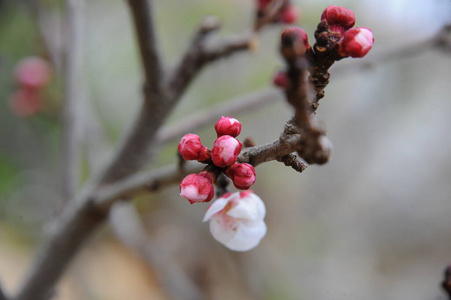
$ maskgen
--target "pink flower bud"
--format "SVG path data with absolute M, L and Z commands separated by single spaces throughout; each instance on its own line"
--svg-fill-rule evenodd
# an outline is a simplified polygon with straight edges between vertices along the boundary
M 31 90 L 22 88 L 11 95 L 10 100 L 10 105 L 11 109 L 17 116 L 24 117 L 30 116 L 38 112 L 42 108 L 43 104 L 43 99 L 39 93 L 35 90 Z
M 276 72 L 273 78 L 273 83 L 274 85 L 283 89 L 287 89 L 289 87 L 290 83 L 290 81 L 286 73 L 281 71 L 277 71 L 279 72 Z
M 207 172 L 201 172 L 198 174 L 191 174 L 185 177 L 182 181 L 180 185 L 180 195 L 188 200 L 192 204 L 196 202 L 208 202 L 213 198 L 214 194 L 214 187 L 212 181 L 212 176 Z
M 14 76 L 18 83 L 23 86 L 32 89 L 36 89 L 43 88 L 49 82 L 51 74 L 51 68 L 48 62 L 42 58 L 36 57 L 28 57 L 21 60 L 16 66 Z
M 251 165 L 247 163 L 235 163 L 227 169 L 226 174 L 228 177 L 232 179 L 234 186 L 238 189 L 246 190 L 250 188 L 256 181 L 256 177 L 255 168 Z
M 323 12 L 321 16 L 321 20 L 326 20 L 328 24 L 331 31 L 337 32 L 344 33 L 344 31 L 354 26 L 355 22 L 355 17 L 354 13 L 350 10 L 346 8 L 339 6 L 328 6 Z
M 280 16 L 280 20 L 282 23 L 289 24 L 293 24 L 299 19 L 300 13 L 297 7 L 293 5 L 288 5 L 282 12 Z
M 306 32 L 300 27 L 293 26 L 288 28 L 282 33 L 281 38 L 281 51 L 283 56 L 287 59 L 294 59 L 299 56 L 304 54 L 310 46 L 308 42 L 308 36 Z
M 302 28 L 295 26 L 291 26 L 282 32 L 281 37 L 281 45 L 285 45 L 289 44 L 290 45 L 298 41 L 307 48 L 310 46 L 308 42 L 308 36 L 306 32 Z
M 230 117 L 226 117 L 222 116 L 216 123 L 215 125 L 215 129 L 218 137 L 225 135 L 231 135 L 229 136 L 235 137 L 239 135 L 240 134 L 242 125 L 241 124 L 237 119 Z
M 186 134 L 181 140 L 178 147 L 179 152 L 183 158 L 183 159 L 188 160 L 193 160 L 204 161 L 210 157 L 210 150 L 202 144 L 199 136 L 195 134 Z
M 210 221 L 210 231 L 214 238 L 228 248 L 235 251 L 247 251 L 256 247 L 267 232 L 267 228 L 264 219 L 266 211 L 263 201 L 255 194 L 251 191 L 245 191 L 247 192 L 228 193 L 219 198 L 208 207 L 203 222 Z
M 211 158 L 214 164 L 219 167 L 226 167 L 231 165 L 235 163 L 240 152 L 242 147 L 241 143 L 233 137 L 228 135 L 223 135 L 216 140 L 213 147 L 211 151 Z
M 342 38 L 339 43 L 340 48 L 339 49 L 340 54 L 344 57 L 350 56 L 353 57 L 363 57 L 369 52 L 373 45 L 374 41 L 373 35 L 371 30 L 367 28 L 353 28 L 348 30 L 347 30 Z

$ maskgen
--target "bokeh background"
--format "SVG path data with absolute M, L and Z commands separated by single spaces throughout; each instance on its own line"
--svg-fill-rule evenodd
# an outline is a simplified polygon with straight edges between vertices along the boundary
M 376 41 L 374 47 L 364 60 L 377 62 L 363 68 L 351 67 L 360 60 L 348 58 L 332 67 L 330 83 L 317 115 L 326 124 L 335 149 L 331 162 L 321 167 L 311 166 L 301 175 L 275 161 L 257 167 L 257 182 L 253 190 L 266 202 L 268 233 L 259 246 L 248 253 L 234 254 L 215 242 L 201 220 L 207 205 L 191 205 L 179 197 L 177 185 L 158 194 L 141 197 L 134 202 L 153 250 L 149 261 L 120 243 L 120 230 L 103 229 L 82 253 L 63 280 L 55 299 L 172 299 L 161 280 L 179 276 L 177 267 L 166 271 L 164 262 L 173 261 L 190 277 L 206 264 L 212 270 L 204 281 L 219 288 L 208 291 L 211 299 L 446 299 L 439 286 L 444 268 L 451 263 L 451 52 L 425 46 L 412 56 L 397 50 L 419 45 L 434 35 L 445 24 L 451 22 L 451 0 L 337 1 L 295 0 L 302 12 L 300 24 L 312 37 L 322 11 L 327 5 L 341 5 L 354 10 L 357 19 L 356 26 L 372 28 Z M 34 1 L 1 0 L 0 9 L 0 280 L 8 291 L 14 291 L 28 268 L 37 245 L 42 241 L 47 223 L 61 210 L 61 117 L 59 111 L 64 95 L 59 66 L 55 66 L 52 84 L 45 90 L 46 102 L 42 111 L 30 117 L 17 116 L 10 108 L 10 96 L 17 88 L 12 76 L 15 65 L 23 57 L 38 56 L 50 59 L 38 22 Z M 82 181 L 97 170 L 140 106 L 142 73 L 126 1 L 96 0 L 84 4 L 82 101 L 84 106 L 85 130 L 81 135 L 84 147 Z M 278 54 L 279 33 L 285 28 L 279 24 L 263 30 L 258 51 L 240 54 L 214 64 L 202 72 L 171 116 L 169 122 L 173 124 L 186 115 L 246 93 L 271 87 L 272 74 L 284 65 Z M 224 22 L 223 35 L 242 32 L 252 24 L 253 0 L 156 0 L 156 30 L 167 66 L 175 64 L 203 16 L 216 15 Z M 291 113 L 290 107 L 281 99 L 275 99 L 272 104 L 233 116 L 243 123 L 242 138 L 250 136 L 260 145 L 278 137 Z M 42 1 L 47 38 L 57 50 L 64 46 L 64 6 L 58 1 Z M 252 293 L 239 294 L 235 289 L 221 289 L 221 273 L 238 261 L 236 280 L 245 281 Z M 145 169 L 176 162 L 177 140 L 165 147 Z M 215 137 L 212 125 L 195 132 L 210 146 Z M 389 60 L 376 60 L 391 52 L 398 54 Z

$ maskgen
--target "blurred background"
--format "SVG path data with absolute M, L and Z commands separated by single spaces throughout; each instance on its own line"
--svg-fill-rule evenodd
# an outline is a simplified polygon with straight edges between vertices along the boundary
M 169 290 L 174 282 L 182 282 L 188 296 L 205 290 L 209 299 L 446 299 L 439 286 L 444 268 L 451 263 L 451 98 L 451 53 L 424 43 L 451 21 L 451 0 L 340 1 L 294 0 L 301 11 L 300 25 L 309 33 L 310 42 L 323 9 L 329 5 L 342 5 L 355 11 L 357 26 L 373 29 L 375 45 L 366 58 L 342 60 L 331 68 L 331 80 L 318 111 L 318 118 L 325 122 L 334 147 L 333 160 L 324 166 L 311 166 L 302 175 L 274 161 L 257 167 L 257 181 L 253 189 L 266 202 L 268 233 L 258 247 L 248 253 L 233 253 L 214 241 L 202 219 L 208 204 L 188 205 L 175 186 L 155 195 L 139 197 L 135 203 L 148 249 L 145 255 L 124 245 L 122 229 L 104 228 L 83 251 L 61 283 L 55 299 L 177 299 L 177 293 Z M 10 293 L 17 289 L 45 232 L 46 225 L 61 210 L 61 106 L 64 94 L 61 76 L 61 61 L 50 54 L 64 47 L 64 5 L 59 0 L 25 1 L 0 0 L 0 282 Z M 83 9 L 83 55 L 81 92 L 86 127 L 80 135 L 85 147 L 82 180 L 101 167 L 107 153 L 130 122 L 140 105 L 142 74 L 127 3 L 115 0 L 85 1 Z M 175 123 L 186 115 L 246 93 L 270 88 L 272 75 L 284 66 L 278 52 L 279 35 L 285 26 L 277 25 L 263 29 L 258 51 L 239 54 L 210 66 L 201 73 L 170 117 L 169 123 Z M 156 28 L 165 62 L 169 66 L 175 64 L 204 15 L 216 15 L 224 22 L 223 35 L 243 32 L 253 23 L 253 0 L 155 0 Z M 291 113 L 290 107 L 281 98 L 266 106 L 234 116 L 244 124 L 240 138 L 251 136 L 259 145 L 277 139 Z M 38 93 L 42 102 L 36 111 L 24 112 L 16 102 L 20 88 L 14 78 L 18 62 L 29 56 L 41 57 L 52 65 L 50 82 Z M 146 168 L 175 163 L 177 140 L 166 146 Z M 206 145 L 212 145 L 216 134 L 212 125 L 197 131 Z M 129 218 L 119 212 L 116 217 L 119 221 Z M 401 49 L 420 49 L 411 55 Z M 376 62 L 361 68 L 364 60 Z M 382 59 L 386 53 L 396 53 L 388 59 Z

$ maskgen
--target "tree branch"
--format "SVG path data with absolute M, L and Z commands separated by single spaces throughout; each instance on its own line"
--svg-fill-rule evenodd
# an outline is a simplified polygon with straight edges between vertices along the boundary
M 202 52 L 193 51 L 193 56 L 186 55 L 178 69 L 181 73 L 173 73 L 165 83 L 163 90 L 161 86 L 161 64 L 158 54 L 153 27 L 151 2 L 143 0 L 129 0 L 130 5 L 135 25 L 146 77 L 146 82 L 144 90 L 144 103 L 130 130 L 124 135 L 118 148 L 105 168 L 97 177 L 89 181 L 86 187 L 77 198 L 66 206 L 34 262 L 31 269 L 16 298 L 18 300 L 44 300 L 50 295 L 55 285 L 75 256 L 94 232 L 106 219 L 108 211 L 115 201 L 106 201 L 101 205 L 95 204 L 93 196 L 99 188 L 116 182 L 129 176 L 134 173 L 143 165 L 148 153 L 147 149 L 154 141 L 155 135 L 189 84 L 200 70 L 208 63 L 242 50 L 248 49 L 251 36 L 241 37 L 227 41 L 210 48 L 201 46 Z M 176 91 L 168 96 L 167 91 Z M 184 69 L 184 65 L 194 68 Z M 189 62 L 192 56 L 194 61 Z M 171 84 L 175 85 L 173 90 Z
M 0 300 L 8 300 L 8 298 L 4 292 L 2 287 L 0 283 Z
M 220 28 L 220 23 L 216 22 L 212 25 L 212 20 L 207 18 L 203 21 L 194 37 L 190 46 L 179 63 L 171 73 L 165 85 L 168 94 L 170 94 L 173 101 L 177 101 L 181 95 L 196 76 L 206 64 L 213 62 L 221 58 L 224 58 L 237 52 L 249 49 L 255 34 L 250 33 L 229 38 L 218 41 L 213 45 L 207 47 L 206 40 L 208 34 Z
M 185 133 L 193 132 L 206 125 L 216 122 L 221 115 L 230 116 L 247 112 L 252 111 L 263 105 L 276 102 L 282 100 L 283 96 L 280 90 L 275 88 L 271 88 L 255 92 L 223 102 L 215 106 L 204 109 L 197 113 L 189 116 L 177 122 L 176 124 L 162 127 L 157 134 L 156 141 L 157 144 L 163 144 L 176 139 L 180 139 Z
M 79 177 L 79 164 L 80 152 L 79 144 L 80 122 L 80 93 L 81 85 L 80 74 L 82 67 L 82 35 L 83 19 L 82 15 L 83 5 L 83 0 L 66 0 L 67 16 L 67 45 L 65 53 L 65 100 L 63 112 L 63 132 L 62 136 L 63 144 L 63 199 L 71 199 L 74 195 L 78 185 Z
M 198 172 L 203 168 L 201 164 L 188 163 L 181 169 L 176 165 L 167 166 L 159 169 L 146 172 L 139 173 L 117 182 L 114 184 L 103 188 L 94 193 L 91 200 L 95 206 L 100 208 L 106 212 L 110 209 L 115 202 L 122 199 L 129 199 L 138 193 L 145 191 L 148 192 L 156 192 L 162 189 L 179 182 L 188 174 Z
M 270 143 L 265 144 L 253 147 L 246 148 L 240 155 L 237 162 L 244 163 L 248 163 L 257 166 L 262 163 L 274 160 L 281 160 L 284 156 L 300 149 L 301 135 L 294 135 L 286 139 L 280 138 Z
M 134 23 L 144 69 L 146 86 L 150 91 L 158 93 L 160 88 L 160 81 L 162 77 L 162 70 L 161 61 L 158 48 L 158 45 L 154 28 L 153 11 L 153 0 L 128 0 L 128 1 L 132 15 L 132 19 Z

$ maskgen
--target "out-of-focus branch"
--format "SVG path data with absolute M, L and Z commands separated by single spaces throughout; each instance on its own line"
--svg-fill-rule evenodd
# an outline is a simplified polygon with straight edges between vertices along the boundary
M 161 128 L 157 135 L 156 142 L 159 144 L 163 144 L 178 138 L 189 132 L 194 132 L 206 125 L 216 122 L 221 115 L 228 116 L 250 112 L 255 110 L 264 105 L 282 100 L 283 96 L 280 90 L 275 88 L 271 88 L 255 92 L 226 101 L 212 107 L 204 109 L 177 122 L 175 125 L 165 126 Z
M 107 212 L 110 207 L 116 202 L 121 199 L 127 199 L 141 192 L 156 192 L 171 185 L 178 183 L 188 174 L 200 171 L 202 166 L 197 164 L 188 163 L 181 169 L 176 165 L 167 166 L 152 171 L 139 173 L 117 182 L 111 186 L 107 186 L 95 192 L 91 199 L 94 205 Z
M 8 300 L 8 299 L 6 295 L 4 292 L 2 287 L 0 283 L 0 300 Z
M 147 157 L 147 149 L 154 139 L 155 134 L 166 118 L 171 106 L 166 95 L 162 92 L 161 85 L 161 78 L 163 78 L 162 65 L 158 49 L 156 35 L 154 31 L 153 16 L 153 1 L 149 0 L 128 0 L 136 33 L 145 75 L 144 92 L 144 100 L 141 108 L 131 127 L 123 137 L 107 168 L 101 176 L 103 183 L 110 183 L 125 178 L 140 168 L 143 164 Z
M 172 299 L 177 300 L 199 300 L 204 298 L 200 290 L 188 276 L 178 263 L 176 258 L 169 253 L 161 250 L 158 246 L 150 241 L 147 233 L 133 204 L 126 202 L 120 202 L 113 207 L 111 211 L 109 221 L 115 233 L 119 240 L 133 251 L 137 255 L 141 257 L 156 271 L 156 275 L 160 283 Z
M 220 28 L 221 25 L 219 21 L 211 17 L 205 19 L 201 24 L 189 47 L 176 67 L 171 73 L 165 85 L 167 92 L 175 102 L 196 76 L 206 64 L 213 62 L 217 60 L 231 55 L 237 52 L 249 49 L 254 38 L 254 34 L 250 33 L 229 38 L 218 41 L 212 45 L 207 45 L 207 38 L 210 33 Z
M 67 14 L 67 36 L 65 55 L 65 99 L 63 113 L 63 132 L 62 136 L 63 144 L 63 199 L 71 199 L 74 195 L 78 185 L 80 149 L 79 144 L 80 116 L 80 92 L 81 86 L 80 73 L 82 69 L 82 38 L 83 18 L 82 14 L 83 6 L 83 0 L 66 0 Z
M 268 24 L 272 22 L 277 22 L 283 9 L 289 4 L 289 0 L 272 0 L 271 2 L 261 14 L 261 16 L 257 11 L 257 17 L 255 21 L 254 27 L 254 31 L 257 32 L 258 31 Z
M 162 68 L 157 49 L 152 19 L 152 1 L 138 0 L 129 0 L 146 76 L 143 105 L 130 129 L 123 137 L 116 151 L 102 172 L 96 177 L 88 182 L 86 187 L 77 198 L 66 206 L 34 262 L 15 300 L 43 300 L 50 295 L 55 285 L 73 259 L 88 239 L 105 220 L 113 201 L 104 206 L 93 200 L 99 188 L 112 184 L 129 176 L 137 171 L 144 163 L 147 158 L 148 148 L 154 141 L 156 133 L 180 98 L 183 92 L 199 71 L 208 63 L 241 50 L 248 49 L 252 37 L 240 38 L 210 47 L 200 47 L 202 51 L 200 56 L 193 51 L 194 62 L 189 62 L 191 55 L 185 55 L 180 66 L 195 66 L 190 71 L 182 74 L 173 73 L 166 82 L 163 90 L 160 78 L 164 77 L 161 73 Z M 184 73 L 184 67 L 176 68 Z M 187 79 L 177 78 L 179 76 L 187 76 Z
M 158 92 L 160 87 L 160 80 L 162 77 L 162 69 L 158 46 L 156 35 L 154 28 L 154 23 L 152 10 L 153 0 L 128 0 L 134 23 L 143 65 L 146 81 L 146 88 L 147 88 L 154 92 Z
M 445 269 L 444 274 L 444 276 L 443 281 L 441 285 L 444 290 L 447 294 L 450 300 L 451 300 L 451 266 L 449 266 Z
M 56 13 L 50 11 L 50 10 L 45 4 L 43 0 L 39 0 L 35 1 L 31 1 L 30 4 L 33 10 L 33 14 L 39 29 L 39 33 L 45 46 L 57 76 L 61 73 L 62 69 L 63 50 L 62 41 L 62 28 L 65 26 L 58 26 L 61 21 L 60 18 L 58 18 Z

